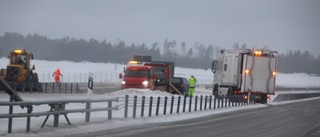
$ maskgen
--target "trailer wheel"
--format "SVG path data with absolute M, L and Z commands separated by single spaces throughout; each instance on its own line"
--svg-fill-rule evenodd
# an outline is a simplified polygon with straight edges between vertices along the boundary
M 261 100 L 260 100 L 262 104 L 267 104 L 267 98 L 268 100 L 267 95 L 268 94 L 265 94 L 261 95 Z
M 268 100 L 268 95 L 267 94 L 264 94 L 260 95 L 261 98 L 255 102 L 263 104 L 267 104 Z
M 212 93 L 217 99 L 218 95 L 218 85 L 215 85 L 213 89 Z

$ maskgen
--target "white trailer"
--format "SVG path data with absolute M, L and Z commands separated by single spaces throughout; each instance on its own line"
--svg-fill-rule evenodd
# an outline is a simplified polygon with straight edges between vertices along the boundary
M 267 103 L 267 99 L 269 94 L 274 94 L 276 77 L 277 51 L 259 50 L 252 50 L 247 49 L 243 50 L 221 50 L 216 61 L 215 59 L 212 64 L 212 72 L 214 73 L 213 94 L 216 97 L 228 96 L 233 95 L 241 95 L 242 98 L 247 101 L 247 99 L 262 103 Z M 250 98 L 247 96 L 250 95 Z

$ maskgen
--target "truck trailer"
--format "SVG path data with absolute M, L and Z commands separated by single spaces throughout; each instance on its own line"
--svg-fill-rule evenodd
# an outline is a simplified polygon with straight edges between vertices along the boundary
M 267 103 L 268 95 L 273 95 L 275 90 L 276 73 L 277 61 L 277 51 L 272 51 L 261 49 L 246 49 L 242 50 L 221 50 L 218 55 L 217 60 L 212 61 L 212 71 L 214 74 L 214 78 L 213 89 L 212 94 L 216 97 L 231 97 L 235 95 L 241 98 L 242 101 L 254 101 L 260 103 Z

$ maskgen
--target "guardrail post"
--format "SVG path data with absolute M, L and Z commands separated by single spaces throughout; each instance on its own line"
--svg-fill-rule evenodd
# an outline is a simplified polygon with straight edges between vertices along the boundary
M 90 112 L 85 112 L 85 122 L 90 122 Z M 86 104 L 86 109 L 90 110 L 89 109 L 91 108 L 91 104 L 92 103 L 88 102 Z
M 206 94 L 205 99 L 205 103 L 204 110 L 208 109 L 207 108 L 207 100 L 208 96 Z
M 164 104 L 164 113 L 162 114 L 166 115 L 167 103 L 167 97 L 165 97 Z
M 112 106 L 112 101 L 108 101 L 108 109 L 109 107 L 108 114 L 108 120 L 111 120 L 112 118 L 112 108 L 111 110 Z
M 137 102 L 137 96 L 134 96 L 133 107 L 133 118 L 137 117 L 136 116 L 136 112 Z
M 127 118 L 128 116 L 128 105 L 129 99 L 129 95 L 127 95 L 125 96 L 125 100 L 124 113 L 124 117 Z
M 197 108 L 198 96 L 195 96 L 195 104 L 194 111 L 197 111 Z M 189 111 L 190 113 L 190 110 Z
M 27 132 L 30 131 L 30 127 L 31 119 L 30 117 L 27 117 L 27 124 L 26 122 L 27 126 L 26 124 L 26 130 Z M 33 106 L 27 106 L 27 113 L 30 114 L 31 113 L 33 108 L 31 107 Z
M 181 96 L 179 96 L 178 99 L 177 109 L 177 113 L 179 113 L 180 106 Z
M 52 93 L 54 93 L 55 87 L 55 83 L 53 81 L 52 86 Z
M 63 83 L 59 82 L 61 83 L 57 83 L 59 93 L 61 93 L 61 84 Z
M 160 97 L 158 97 L 157 100 L 156 113 L 157 116 L 159 113 L 159 109 L 160 101 Z
M 8 121 L 8 133 L 12 133 L 12 118 L 9 118 Z M 13 107 L 11 104 L 9 107 L 9 114 L 12 114 L 13 112 Z M 10 95 L 10 102 L 13 102 L 13 95 Z
M 58 127 L 59 121 L 59 114 L 53 114 L 54 116 L 54 125 L 52 126 L 57 127 Z M 60 109 L 60 105 L 62 104 L 54 104 L 54 111 L 59 111 Z
M 76 92 L 79 93 L 79 87 L 77 82 L 76 87 Z
M 186 96 L 184 96 L 183 108 L 183 112 L 185 112 L 186 102 L 187 98 L 186 100 Z
M 145 101 L 145 96 L 142 96 L 142 100 L 141 109 L 141 117 L 145 116 L 144 115 L 144 111 Z
M 73 91 L 73 83 L 71 83 L 71 85 L 70 90 L 72 94 Z
M 192 95 L 189 99 L 189 112 L 191 112 L 192 99 Z
M 200 98 L 200 110 L 202 110 L 203 99 L 203 95 L 201 95 Z
M 45 93 L 47 93 L 47 91 L 48 83 L 46 81 L 45 86 Z
M 67 83 L 65 83 L 65 93 L 67 93 Z
M 174 113 L 173 112 L 174 100 L 174 96 L 171 97 L 171 101 L 170 114 Z
M 151 117 L 152 113 L 152 109 L 153 97 L 151 95 L 149 105 L 149 117 Z
M 212 107 L 212 95 L 210 95 L 209 98 L 209 109 L 213 108 Z

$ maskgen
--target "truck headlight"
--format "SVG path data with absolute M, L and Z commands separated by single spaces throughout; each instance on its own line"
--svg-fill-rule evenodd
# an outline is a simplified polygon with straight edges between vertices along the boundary
M 122 84 L 125 84 L 127 82 L 123 81 L 122 80 Z
M 145 86 L 148 86 L 148 81 L 144 81 L 141 83 Z

